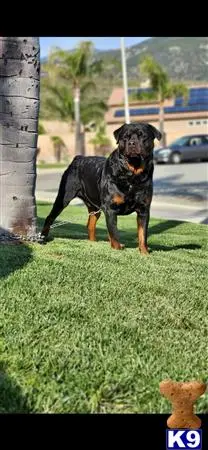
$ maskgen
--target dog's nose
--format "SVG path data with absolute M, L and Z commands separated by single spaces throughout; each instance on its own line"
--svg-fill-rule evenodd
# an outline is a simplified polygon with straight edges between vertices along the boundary
M 134 146 L 135 145 L 135 141 L 131 140 L 129 141 L 129 145 Z

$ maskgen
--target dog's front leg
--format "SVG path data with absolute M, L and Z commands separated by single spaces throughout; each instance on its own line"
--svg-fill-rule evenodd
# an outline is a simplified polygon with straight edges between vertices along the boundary
M 147 234 L 148 230 L 149 218 L 150 214 L 149 213 L 149 209 L 142 214 L 141 213 L 137 211 L 137 227 L 138 239 L 139 249 L 142 254 L 149 254 L 147 243 Z
M 117 226 L 117 215 L 114 211 L 110 210 L 106 211 L 105 210 L 106 223 L 108 231 L 110 243 L 112 248 L 119 250 L 124 248 L 124 245 L 119 243 L 119 236 Z

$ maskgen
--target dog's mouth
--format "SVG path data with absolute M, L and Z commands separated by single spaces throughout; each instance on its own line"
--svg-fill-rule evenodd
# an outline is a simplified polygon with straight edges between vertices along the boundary
M 124 153 L 127 158 L 130 157 L 140 158 L 141 156 L 141 152 L 133 148 L 132 149 L 130 148 L 126 151 L 124 152 L 126 153 Z
M 144 158 L 141 154 L 137 154 L 132 153 L 125 155 L 126 158 L 128 163 L 134 167 L 137 168 L 141 167 L 144 163 Z
M 143 143 L 138 140 L 133 139 L 129 140 L 125 139 L 121 139 L 119 143 L 119 148 L 121 153 L 129 164 L 133 165 L 134 167 L 138 168 L 144 165 L 145 159 L 147 158 L 148 154 L 147 155 L 147 150 L 143 144 Z

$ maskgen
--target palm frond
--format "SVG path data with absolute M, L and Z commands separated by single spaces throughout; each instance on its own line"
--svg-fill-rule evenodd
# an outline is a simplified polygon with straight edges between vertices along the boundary
M 169 79 L 168 75 L 164 68 L 159 64 L 159 62 L 154 59 L 152 55 L 145 55 L 142 60 L 139 67 L 141 74 L 145 75 L 149 78 L 152 89 L 158 94 L 158 98 L 163 101 L 167 98 L 171 98 L 172 96 L 181 95 L 185 96 L 187 91 L 186 86 L 182 83 L 177 84 L 173 84 Z
M 74 52 L 68 52 L 59 48 L 54 48 L 50 53 L 46 70 L 48 71 L 49 75 L 52 74 L 60 77 L 64 80 L 72 81 L 75 86 L 80 85 L 81 81 L 87 78 L 91 78 L 95 74 L 101 73 L 102 69 L 102 64 L 100 60 L 93 61 L 93 46 L 92 42 L 88 41 L 86 42 L 81 42 Z
M 61 118 L 65 120 L 68 120 L 74 117 L 74 110 L 73 97 L 71 91 L 65 86 L 59 86 L 59 87 L 51 85 L 48 85 L 47 92 L 48 96 L 45 98 L 45 102 L 44 102 L 46 107 L 51 114 L 56 115 L 56 114 Z
M 47 110 L 47 114 L 51 117 L 57 117 L 62 120 L 67 120 L 68 118 L 66 111 L 60 106 L 59 106 L 55 100 L 51 98 L 47 98 L 45 101 L 44 105 Z
M 96 91 L 96 85 L 93 80 L 89 80 L 87 81 L 83 81 L 83 84 L 82 82 L 80 90 L 82 98 L 87 94 L 90 94 L 88 93 Z
M 174 96 L 181 96 L 186 99 L 188 98 L 188 95 L 189 91 L 186 85 L 182 83 L 172 83 L 172 91 Z
M 102 73 L 103 71 L 103 61 L 101 60 L 96 60 L 92 62 L 89 67 L 89 71 L 90 73 L 98 75 Z

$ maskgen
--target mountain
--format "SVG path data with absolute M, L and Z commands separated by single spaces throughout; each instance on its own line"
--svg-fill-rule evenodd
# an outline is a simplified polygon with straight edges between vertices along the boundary
M 138 65 L 142 56 L 147 53 L 152 54 L 159 63 L 163 65 L 172 79 L 177 80 L 195 82 L 206 82 L 208 79 L 208 37 L 153 37 L 133 46 L 126 48 L 126 56 L 127 62 L 128 78 L 131 84 L 139 79 L 138 70 Z M 110 72 L 115 82 L 122 79 L 121 64 L 121 54 L 120 49 L 103 51 L 98 50 L 94 51 L 97 57 L 104 60 L 105 71 Z M 114 68 L 114 61 L 118 62 Z M 45 57 L 42 63 L 46 62 Z
M 172 79 L 176 80 L 196 82 L 199 81 L 208 81 L 208 37 L 153 37 L 139 44 L 126 48 L 126 56 L 127 62 L 128 78 L 132 80 L 138 80 L 138 65 L 140 60 L 143 55 L 149 53 L 165 68 Z M 120 60 L 120 49 L 111 51 L 99 52 L 99 57 L 104 59 L 106 62 L 110 59 L 114 58 Z
M 139 61 L 144 54 L 152 54 L 155 59 L 166 69 L 169 75 L 172 80 L 184 82 L 190 85 L 208 83 L 208 37 L 153 37 L 133 46 L 126 48 L 128 83 L 128 87 L 138 87 L 140 83 L 141 79 L 139 75 Z M 104 51 L 95 49 L 95 57 L 103 60 L 104 70 L 103 74 L 96 77 L 97 95 L 105 101 L 107 101 L 112 91 L 113 87 L 123 85 L 122 75 L 121 56 L 120 47 L 116 50 L 110 50 Z M 42 77 L 47 77 L 47 73 L 44 70 L 44 64 L 48 61 L 45 57 L 42 61 L 41 73 Z M 44 111 L 43 101 L 41 104 L 41 115 L 48 115 Z M 44 91 L 41 91 L 41 98 L 44 99 Z

